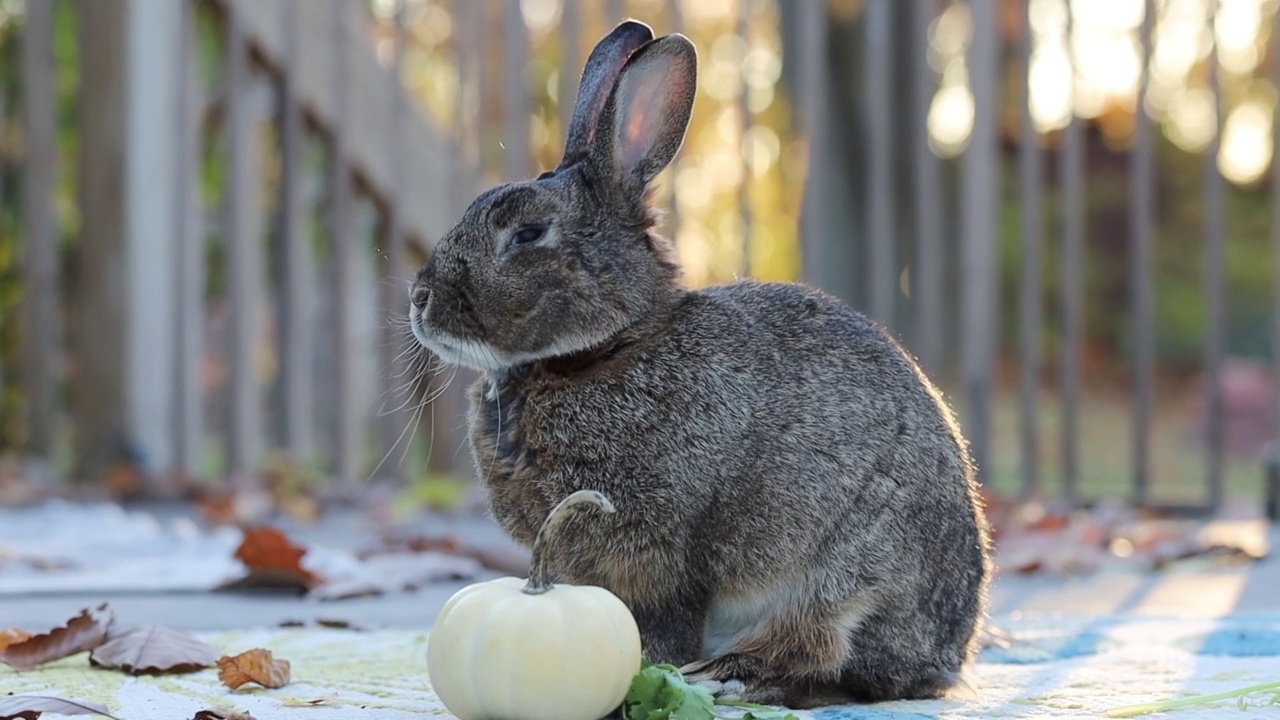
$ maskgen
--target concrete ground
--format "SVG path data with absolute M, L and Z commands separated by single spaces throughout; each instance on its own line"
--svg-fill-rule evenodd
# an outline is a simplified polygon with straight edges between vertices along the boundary
M 0 595 L 0 627 L 13 626 L 35 630 L 57 625 L 86 607 L 109 601 L 121 620 L 163 624 L 179 629 L 206 631 L 272 626 L 287 620 L 340 619 L 377 629 L 426 629 L 447 599 L 473 580 L 433 583 L 415 592 L 335 601 L 313 601 L 273 593 L 57 593 Z M 1214 617 L 1236 612 L 1280 611 L 1280 558 L 1273 554 L 1270 558 L 1246 565 L 1216 567 L 1195 560 L 1159 573 L 1109 571 L 1065 579 L 1041 576 L 1001 575 L 993 584 L 991 613 L 996 619 L 1034 613 L 1073 615 L 1135 614 Z M 286 526 L 289 536 L 303 544 L 317 542 L 348 551 L 376 545 L 377 529 L 367 519 L 355 514 L 340 514 L 313 525 Z M 422 517 L 405 528 L 405 532 L 432 535 L 455 533 L 470 543 L 489 546 L 511 545 L 498 528 L 485 517 L 443 518 Z M 1260 522 L 1249 524 L 1245 531 L 1267 538 L 1272 549 L 1280 545 L 1280 526 L 1270 527 Z M 162 518 L 191 512 L 181 507 L 159 506 L 146 509 Z

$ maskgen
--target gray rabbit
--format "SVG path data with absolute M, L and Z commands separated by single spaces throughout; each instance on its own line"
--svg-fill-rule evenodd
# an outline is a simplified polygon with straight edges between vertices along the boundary
M 798 284 L 740 282 L 697 290 L 686 289 L 671 243 L 655 233 L 648 186 L 681 147 L 695 97 L 697 58 L 692 42 L 677 33 L 655 39 L 649 27 L 631 20 L 618 26 L 595 47 L 586 63 L 561 164 L 536 179 L 499 186 L 478 196 L 420 269 L 412 291 L 410 321 L 418 341 L 446 361 L 483 371 L 470 393 L 471 448 L 495 518 L 516 541 L 529 545 L 552 505 L 579 488 L 601 491 L 616 504 L 616 515 L 580 513 L 565 521 L 552 565 L 566 582 L 605 586 L 626 602 L 638 622 L 647 659 L 675 665 L 722 696 L 801 708 L 841 702 L 939 697 L 955 684 L 973 652 L 990 574 L 988 537 L 968 449 L 950 409 L 910 356 L 873 322 L 826 294 Z

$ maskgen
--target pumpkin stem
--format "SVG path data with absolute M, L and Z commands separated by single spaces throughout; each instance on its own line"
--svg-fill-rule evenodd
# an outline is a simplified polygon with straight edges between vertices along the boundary
M 593 490 L 579 490 L 566 497 L 553 508 L 542 525 L 533 543 L 530 577 L 522 592 L 532 595 L 542 594 L 550 590 L 553 586 L 550 576 L 548 557 L 548 546 L 560 525 L 568 515 L 570 507 L 584 503 L 588 503 L 607 513 L 615 513 L 615 507 L 608 498 L 601 493 Z

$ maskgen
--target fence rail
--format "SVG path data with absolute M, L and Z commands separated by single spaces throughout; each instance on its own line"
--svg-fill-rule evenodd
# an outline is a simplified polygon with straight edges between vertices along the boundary
M 692 131 L 677 165 L 659 180 L 665 231 L 674 237 L 695 284 L 751 275 L 775 280 L 800 276 L 845 298 L 897 334 L 956 401 L 985 481 L 1001 492 L 1089 503 L 1104 494 L 1191 512 L 1218 510 L 1231 493 L 1259 486 L 1263 456 L 1276 458 L 1267 491 L 1280 498 L 1280 451 L 1233 447 L 1242 421 L 1269 440 L 1280 435 L 1280 165 L 1269 158 L 1280 139 L 1275 110 L 1280 11 L 1263 1 L 1132 0 L 1106 19 L 1066 0 L 779 2 L 429 0 L 359 3 L 337 0 L 102 0 L 80 46 L 79 272 L 65 277 L 56 196 L 55 3 L 28 2 L 22 32 L 22 367 L 26 453 L 56 455 L 62 406 L 58 364 L 69 351 L 79 473 L 98 474 L 119 457 L 122 436 L 146 454 L 151 469 L 199 473 L 214 435 L 227 451 L 220 474 L 250 478 L 271 449 L 324 458 L 332 475 L 353 484 L 416 428 L 409 412 L 376 412 L 403 381 L 425 396 L 400 352 L 403 336 L 395 321 L 407 277 L 481 185 L 527 176 L 553 160 L 587 46 L 623 17 L 633 14 L 662 32 L 685 31 L 698 43 L 703 77 Z M 437 402 L 432 466 L 459 472 L 461 398 L 456 387 Z M 1240 151 L 1231 133 L 1265 115 L 1268 169 L 1223 173 Z M 1235 357 L 1260 355 L 1266 407 L 1239 421 Z M 1197 400 L 1202 428 L 1167 425 L 1171 395 Z M 199 67 L 208 17 L 218 19 L 216 69 Z M 1106 56 L 1130 85 L 1102 85 L 1095 56 Z M 69 284 L 76 289 L 71 325 L 63 320 Z M 207 180 L 210 164 L 226 166 L 216 189 Z M 1243 21 L 1253 36 L 1224 35 Z M 1170 474 L 1186 479 L 1170 500 Z

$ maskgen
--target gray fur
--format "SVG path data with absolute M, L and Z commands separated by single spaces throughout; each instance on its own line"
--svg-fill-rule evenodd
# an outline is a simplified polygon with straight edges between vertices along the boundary
M 553 564 L 567 582 L 606 586 L 626 602 L 637 619 L 648 659 L 681 665 L 692 678 L 753 701 L 804 707 L 834 702 L 936 697 L 952 686 L 971 655 L 990 573 L 987 530 L 965 441 L 946 402 L 906 352 L 870 320 L 820 291 L 797 284 L 743 282 L 697 290 L 684 288 L 670 243 L 655 233 L 644 186 L 673 157 L 683 138 L 695 90 L 696 54 L 683 36 L 667 36 L 646 44 L 628 58 L 599 117 L 600 128 L 587 153 L 534 180 L 501 186 L 479 196 L 418 275 L 409 316 L 421 343 L 446 359 L 485 371 L 470 393 L 472 451 L 495 518 L 519 543 L 530 544 L 551 506 L 578 488 L 599 490 L 616 503 L 617 514 L 571 516 L 561 530 Z M 643 132 L 624 131 L 631 112 L 616 87 L 649 82 L 657 70 L 669 77 L 656 113 L 643 113 Z

